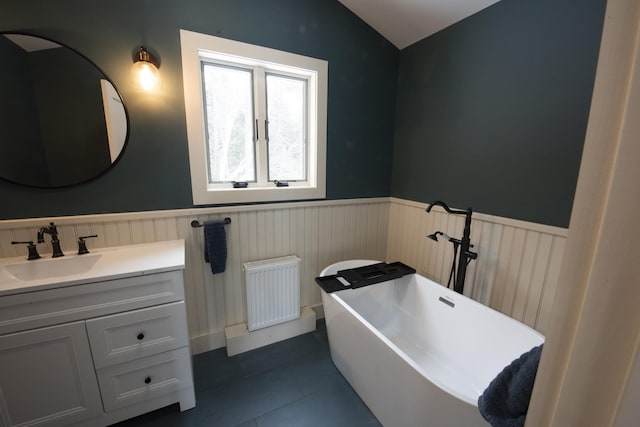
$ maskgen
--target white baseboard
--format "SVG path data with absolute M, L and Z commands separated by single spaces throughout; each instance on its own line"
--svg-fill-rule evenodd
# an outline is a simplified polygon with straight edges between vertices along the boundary
M 316 313 L 311 307 L 302 307 L 300 318 L 295 320 L 250 332 L 248 331 L 246 323 L 242 323 L 226 327 L 225 330 L 227 353 L 229 357 L 241 353 L 258 348 L 315 330 L 316 324 Z
M 208 334 L 194 337 L 191 338 L 190 343 L 191 351 L 193 355 L 203 353 L 212 350 L 220 348 L 227 346 L 226 345 L 225 333 L 223 329 L 219 329 L 221 330 L 212 331 Z
M 325 317 L 324 312 L 323 304 L 321 303 L 317 303 L 319 304 L 310 305 L 309 308 L 310 308 L 314 311 L 316 315 L 316 319 L 322 319 Z

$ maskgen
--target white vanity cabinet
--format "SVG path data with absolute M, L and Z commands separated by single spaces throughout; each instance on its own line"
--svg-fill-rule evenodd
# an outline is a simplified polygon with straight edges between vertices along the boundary
M 40 286 L 34 291 L 27 287 L 21 292 L 0 293 L 0 427 L 23 426 L 106 426 L 178 402 L 182 411 L 194 407 L 195 401 L 184 295 L 183 271 L 184 261 L 184 243 L 178 240 L 176 245 L 182 244 L 182 259 L 150 270 L 147 264 L 142 272 L 119 273 L 106 280 L 87 281 L 69 286 Z

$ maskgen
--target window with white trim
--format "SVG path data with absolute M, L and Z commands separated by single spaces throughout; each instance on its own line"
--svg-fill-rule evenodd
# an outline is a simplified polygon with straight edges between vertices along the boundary
M 189 153 L 194 204 L 210 204 L 312 199 L 325 198 L 327 74 L 328 63 L 322 60 L 197 33 L 180 30 Z

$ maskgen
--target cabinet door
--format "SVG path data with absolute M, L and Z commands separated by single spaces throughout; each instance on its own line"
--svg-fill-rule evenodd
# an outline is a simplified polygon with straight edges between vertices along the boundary
M 83 321 L 0 336 L 0 418 L 2 426 L 61 426 L 91 418 L 102 413 L 102 406 L 84 323 Z

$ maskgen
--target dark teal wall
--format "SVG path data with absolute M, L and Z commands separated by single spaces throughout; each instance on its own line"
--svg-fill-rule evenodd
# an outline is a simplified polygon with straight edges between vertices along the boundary
M 112 1 L 100 3 L 66 0 L 61 2 L 5 0 L 0 3 L 0 31 L 28 31 L 60 41 L 89 57 L 114 81 L 126 104 L 131 122 L 130 140 L 124 156 L 110 172 L 82 186 L 53 190 L 32 189 L 0 181 L 0 219 L 182 208 L 192 207 L 185 124 L 178 30 L 183 28 L 329 60 L 328 162 L 327 195 L 330 199 L 392 195 L 418 201 L 441 199 L 458 208 L 473 207 L 475 211 L 567 227 L 573 198 L 588 115 L 604 11 L 605 0 L 505 0 L 398 53 L 394 47 L 334 0 L 183 0 Z M 141 43 L 160 54 L 163 93 L 151 96 L 134 91 L 130 84 L 131 55 Z
M 52 1 L 3 0 L 0 4 L 0 30 L 29 32 L 56 40 L 84 54 L 109 76 L 121 94 L 129 113 L 130 137 L 124 156 L 108 173 L 91 182 L 75 187 L 51 190 L 34 189 L 0 181 L 0 219 L 183 208 L 192 207 L 182 83 L 179 29 L 186 29 L 324 59 L 329 62 L 327 195 L 329 199 L 390 196 L 392 148 L 396 92 L 398 50 L 335 0 L 113 0 L 98 3 L 79 0 Z M 147 46 L 161 57 L 162 94 L 152 96 L 137 92 L 130 86 L 131 54 L 141 45 Z M 12 141 L 0 140 L 1 145 Z
M 568 226 L 589 112 L 606 0 L 503 0 L 493 6 L 401 51 L 400 56 L 392 186 L 392 196 L 425 202 L 440 199 L 457 208 L 473 207 L 475 211 L 564 227 Z

